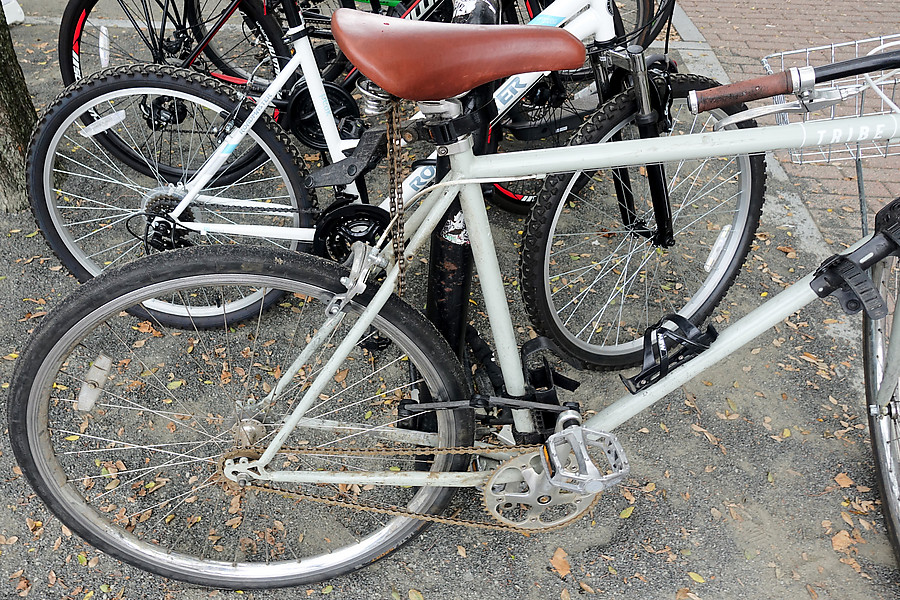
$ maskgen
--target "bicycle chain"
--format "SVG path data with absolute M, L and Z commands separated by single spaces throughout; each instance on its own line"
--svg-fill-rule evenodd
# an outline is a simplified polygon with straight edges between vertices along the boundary
M 387 119 L 387 154 L 389 174 L 389 189 L 390 213 L 393 224 L 392 229 L 392 247 L 395 261 L 399 267 L 399 276 L 397 280 L 396 288 L 398 297 L 403 297 L 404 285 L 403 277 L 406 268 L 404 223 L 403 222 L 404 212 L 401 183 L 400 161 L 401 143 L 400 100 L 393 97 Z
M 564 528 L 568 523 L 538 529 L 517 527 L 499 522 L 490 522 L 413 512 L 405 508 L 393 505 L 383 506 L 360 500 L 328 498 L 269 485 L 252 484 L 239 489 L 261 491 L 278 494 L 292 499 L 305 500 L 331 506 L 339 506 L 379 514 L 416 519 L 422 521 L 492 530 L 531 534 L 537 531 L 545 532 Z M 522 454 L 540 450 L 543 445 L 523 445 L 510 447 L 486 448 L 467 447 L 398 449 L 339 449 L 281 448 L 278 453 L 288 454 L 342 456 L 408 456 L 438 454 L 461 455 L 472 454 L 511 453 Z M 235 456 L 246 453 L 256 453 L 260 455 L 265 451 L 265 447 L 246 447 L 232 452 Z M 599 493 L 592 502 L 591 508 L 599 497 Z

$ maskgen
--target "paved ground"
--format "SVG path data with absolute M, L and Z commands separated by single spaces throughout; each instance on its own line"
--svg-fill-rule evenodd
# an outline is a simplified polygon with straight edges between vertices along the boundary
M 619 432 L 633 465 L 633 477 L 623 489 L 605 494 L 588 518 L 561 532 L 529 537 L 436 526 L 403 550 L 358 574 L 298 589 L 238 594 L 193 587 L 152 577 L 97 553 L 65 532 L 33 495 L 14 466 L 7 442 L 0 438 L 0 565 L 0 597 L 28 594 L 37 598 L 158 598 L 195 599 L 211 597 L 292 598 L 301 597 L 362 598 L 495 599 L 598 597 L 699 598 L 900 598 L 900 574 L 883 533 L 862 410 L 858 318 L 845 318 L 833 304 L 817 303 L 766 334 L 712 372 L 688 384 Z M 900 29 L 895 7 L 886 2 L 810 2 L 717 0 L 682 3 L 691 21 L 680 21 L 678 50 L 686 62 L 735 80 L 760 72 L 753 61 L 772 51 L 867 36 L 874 27 Z M 850 239 L 848 231 L 857 220 L 855 171 L 832 167 L 809 169 L 773 162 L 764 218 L 757 243 L 734 292 L 716 318 L 721 325 L 747 312 L 758 301 Z M 73 285 L 42 240 L 29 213 L 0 216 L 0 231 L 7 241 L 0 259 L 0 358 L 0 383 L 9 381 L 15 353 L 22 348 L 38 305 L 51 308 Z M 45 105 L 58 89 L 53 21 L 59 10 L 55 2 L 36 0 L 26 7 L 31 23 L 12 32 L 37 105 Z M 577 399 L 596 409 L 623 393 L 615 377 L 582 376 L 585 390 Z M 900 190 L 900 175 L 890 166 L 869 170 L 869 193 L 877 202 Z M 522 223 L 497 214 L 497 242 L 512 250 Z M 572 571 L 562 577 L 549 561 L 562 548 Z M 462 494 L 459 502 L 478 502 L 474 494 Z M 503 256 L 512 266 L 513 252 Z

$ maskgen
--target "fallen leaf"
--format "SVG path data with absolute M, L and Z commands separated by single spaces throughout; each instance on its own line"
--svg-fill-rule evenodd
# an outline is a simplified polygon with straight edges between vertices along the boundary
M 706 581 L 705 580 L 702 576 L 697 573 L 693 572 L 687 572 L 688 576 L 693 580 L 698 583 L 703 583 Z
M 622 510 L 619 516 L 623 519 L 626 519 L 630 517 L 634 510 L 634 505 L 631 505 Z
M 465 558 L 467 557 L 466 549 L 462 546 L 458 545 L 457 548 L 457 554 L 462 557 Z
M 424 598 L 421 592 L 415 589 L 410 589 L 408 594 L 409 600 L 424 600 Z
M 845 473 L 841 472 L 834 479 L 835 482 L 843 488 L 849 487 L 854 484 L 851 478 Z
M 842 552 L 847 550 L 854 542 L 846 530 L 841 530 L 832 537 L 832 546 L 835 551 Z
M 567 554 L 560 546 L 556 550 L 553 556 L 550 560 L 550 562 L 554 570 L 557 571 L 561 578 L 563 578 L 571 572 L 570 565 L 566 558 Z

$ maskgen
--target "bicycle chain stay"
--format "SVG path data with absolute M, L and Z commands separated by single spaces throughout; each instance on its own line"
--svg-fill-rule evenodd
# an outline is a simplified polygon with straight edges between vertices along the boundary
M 257 491 L 277 494 L 292 498 L 379 514 L 416 519 L 422 521 L 500 531 L 510 531 L 525 534 L 535 534 L 536 528 L 518 527 L 500 522 L 491 522 L 414 512 L 400 506 L 379 504 L 355 499 L 327 497 L 282 488 L 275 486 L 252 483 L 235 489 Z M 327 456 L 415 456 L 439 454 L 462 455 L 478 454 L 482 456 L 494 454 L 508 455 L 513 452 L 518 456 L 531 452 L 540 452 L 544 445 L 518 445 L 492 448 L 478 447 L 421 448 L 407 449 L 381 449 L 377 448 L 355 449 L 339 449 L 284 447 L 279 450 L 279 454 Z M 234 456 L 259 456 L 265 451 L 265 447 L 254 447 L 250 446 L 229 453 Z M 566 526 L 568 522 L 560 524 L 542 527 L 538 531 L 552 531 Z M 221 463 L 219 469 L 220 476 L 231 486 L 237 483 L 225 479 Z M 597 501 L 599 493 L 591 501 L 588 511 Z M 485 482 L 491 477 L 489 471 L 485 476 Z M 501 465 L 512 460 L 514 458 L 506 458 Z M 485 505 L 486 513 L 491 513 Z

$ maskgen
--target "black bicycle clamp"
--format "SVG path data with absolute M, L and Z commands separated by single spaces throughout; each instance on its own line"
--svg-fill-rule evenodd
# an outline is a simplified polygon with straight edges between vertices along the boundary
M 887 304 L 866 272 L 868 268 L 891 255 L 900 255 L 900 198 L 896 198 L 876 213 L 875 231 L 872 237 L 855 250 L 847 254 L 834 255 L 825 260 L 817 269 L 813 280 L 810 285 L 816 295 L 822 298 L 832 295 L 837 298 L 846 314 L 854 314 L 864 309 L 869 317 L 875 320 L 883 318 L 888 312 Z
M 497 114 L 496 103 L 490 102 L 474 110 L 465 112 L 457 117 L 450 119 L 429 118 L 420 123 L 423 129 L 419 129 L 417 139 L 425 139 L 437 146 L 448 146 L 458 142 L 461 138 L 474 133 L 486 122 L 490 122 Z
M 673 313 L 665 316 L 645 331 L 644 337 L 642 370 L 630 379 L 620 375 L 621 380 L 631 394 L 635 394 L 667 375 L 669 371 L 681 365 L 708 349 L 719 335 L 711 324 L 704 333 L 684 316 Z

